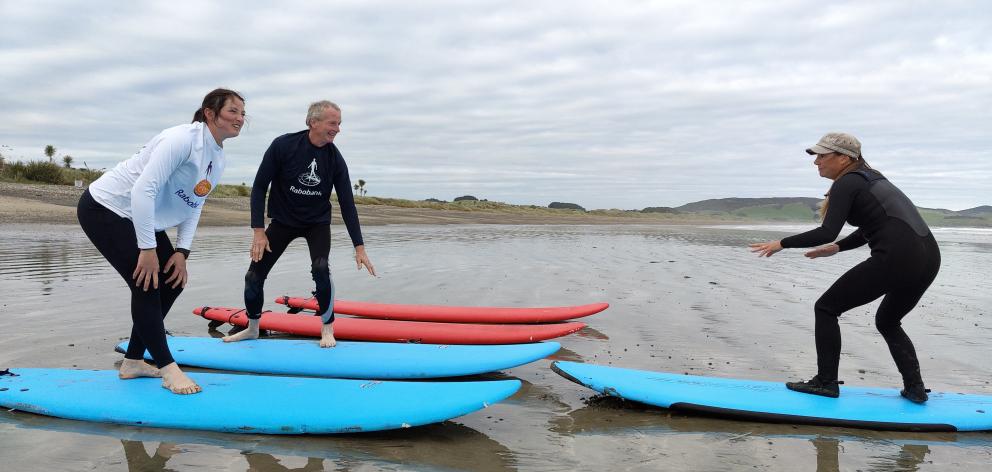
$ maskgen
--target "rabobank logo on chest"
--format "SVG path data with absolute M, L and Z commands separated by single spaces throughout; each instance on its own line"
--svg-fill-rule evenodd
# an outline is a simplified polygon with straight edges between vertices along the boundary
M 200 202 L 195 201 L 186 194 L 183 189 L 179 189 L 174 193 L 190 207 L 195 209 L 200 206 Z

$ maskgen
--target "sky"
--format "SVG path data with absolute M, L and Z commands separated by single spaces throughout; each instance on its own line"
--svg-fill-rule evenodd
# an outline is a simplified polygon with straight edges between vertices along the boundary
M 240 136 L 223 143 L 228 161 L 222 183 L 251 184 L 262 155 L 274 137 L 303 129 L 308 104 L 326 98 L 342 106 L 342 130 L 335 141 L 348 163 L 352 180 L 365 179 L 368 196 L 449 200 L 462 195 L 515 204 L 577 203 L 588 209 L 638 209 L 730 197 L 821 197 L 829 187 L 804 151 L 828 131 L 844 131 L 861 139 L 865 158 L 921 207 L 961 210 L 992 203 L 992 9 L 986 1 L 821 1 L 817 0 L 735 1 L 311 1 L 0 1 L 0 152 L 8 161 L 43 159 L 48 144 L 93 169 L 108 168 L 129 157 L 164 128 L 188 122 L 205 94 L 217 86 L 235 89 L 245 97 L 249 123 Z

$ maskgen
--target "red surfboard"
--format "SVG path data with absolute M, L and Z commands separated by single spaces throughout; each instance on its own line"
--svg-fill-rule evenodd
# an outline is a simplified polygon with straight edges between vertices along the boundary
M 381 320 L 354 318 L 336 318 L 334 322 L 334 337 L 340 339 L 385 342 L 410 342 L 436 344 L 507 344 L 528 343 L 560 337 L 580 330 L 585 327 L 584 323 L 576 322 L 530 325 L 470 324 Z M 273 312 L 263 312 L 260 323 L 260 329 L 269 330 L 304 336 L 320 337 L 321 318 L 316 316 Z M 211 320 L 224 322 L 239 326 L 247 326 L 248 320 L 244 309 L 229 308 L 199 307 L 193 310 L 195 314 Z
M 388 304 L 342 300 L 334 300 L 334 313 L 380 319 L 414 321 L 466 323 L 489 323 L 512 324 L 557 322 L 592 315 L 602 311 L 609 307 L 609 303 L 599 303 L 576 306 L 526 308 L 418 305 L 398 304 Z M 317 311 L 318 307 L 316 299 L 284 296 L 276 299 L 276 303 L 285 305 L 292 309 L 304 309 Z

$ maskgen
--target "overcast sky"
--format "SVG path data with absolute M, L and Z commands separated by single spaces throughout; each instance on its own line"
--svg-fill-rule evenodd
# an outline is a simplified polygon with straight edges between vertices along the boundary
M 262 153 L 276 136 L 303 129 L 305 111 L 312 100 L 331 99 L 343 107 L 343 129 L 336 141 L 348 163 L 352 180 L 365 179 L 370 196 L 449 200 L 464 194 L 516 204 L 578 203 L 588 209 L 675 206 L 708 198 L 794 196 L 820 197 L 829 186 L 803 151 L 827 131 L 847 131 L 861 138 L 866 158 L 921 206 L 959 210 L 992 203 L 992 9 L 987 1 L 878 1 L 824 2 L 816 0 L 736 1 L 340 1 L 137 2 L 0 0 L 0 152 L 10 160 L 41 159 L 47 143 L 93 168 L 109 167 L 128 157 L 162 129 L 189 121 L 206 92 L 221 85 L 243 93 L 250 122 L 240 137 L 225 142 L 228 164 L 223 182 L 251 184 Z

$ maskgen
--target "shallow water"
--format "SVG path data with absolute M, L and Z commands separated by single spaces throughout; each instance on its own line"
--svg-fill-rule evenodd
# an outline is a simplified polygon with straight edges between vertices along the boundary
M 751 423 L 696 417 L 599 397 L 553 373 L 547 366 L 556 358 L 636 368 L 777 381 L 807 377 L 815 368 L 812 329 L 812 303 L 845 270 L 867 256 L 865 248 L 825 259 L 805 260 L 800 250 L 784 251 L 769 259 L 758 259 L 746 250 L 747 243 L 782 237 L 795 227 L 584 226 L 456 226 L 376 226 L 365 229 L 367 247 L 381 278 L 356 271 L 344 228 L 334 226 L 331 260 L 339 298 L 394 303 L 520 306 L 572 305 L 604 300 L 612 304 L 608 311 L 585 319 L 590 328 L 560 340 L 565 348 L 552 358 L 480 378 L 520 378 L 525 386 L 507 401 L 446 423 L 393 432 L 321 437 L 243 435 L 94 424 L 0 411 L 0 462 L 5 470 L 571 470 L 575 469 L 646 470 L 979 470 L 992 463 L 992 433 L 917 434 Z M 76 227 L 3 225 L 0 236 L 0 366 L 110 368 L 121 358 L 111 348 L 129 332 L 128 296 L 122 282 Z M 933 389 L 992 395 L 987 359 L 992 358 L 992 286 L 986 269 L 992 265 L 992 230 L 937 230 L 944 265 L 932 288 L 903 323 L 918 348 L 927 385 Z M 250 234 L 245 228 L 201 228 L 190 264 L 191 282 L 165 322 L 174 335 L 209 336 L 204 320 L 190 314 L 195 305 L 239 306 Z M 899 377 L 882 339 L 873 328 L 874 303 L 842 317 L 844 341 L 841 376 L 849 384 L 898 386 Z M 305 243 L 295 242 L 273 270 L 266 287 L 267 301 L 284 294 L 305 295 L 312 289 Z M 276 399 L 231 399 L 262 409 Z

